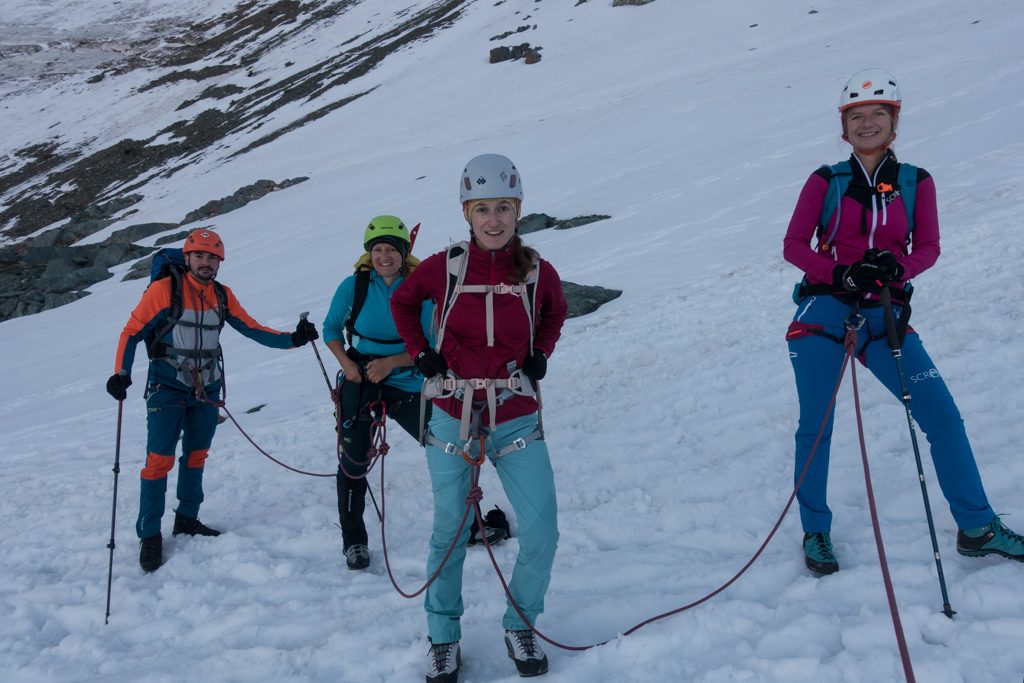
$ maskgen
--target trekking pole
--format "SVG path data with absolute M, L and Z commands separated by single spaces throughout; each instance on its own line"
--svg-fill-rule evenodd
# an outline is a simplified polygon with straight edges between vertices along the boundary
M 123 408 L 123 401 L 118 400 L 118 407 L 115 447 L 115 456 L 113 469 L 114 477 L 111 530 L 110 539 L 107 546 L 110 552 L 109 556 L 108 577 L 106 603 L 105 625 L 109 623 L 112 580 L 112 567 L 115 544 L 115 533 L 116 513 L 119 467 L 119 456 L 121 440 L 121 432 Z
M 315 340 L 311 340 L 310 342 L 322 372 L 324 378 L 330 392 L 333 392 L 333 389 L 320 354 L 319 353 Z M 308 319 L 309 311 L 300 313 L 300 321 Z
M 910 405 L 911 396 L 907 387 L 902 362 L 901 341 L 896 330 L 895 316 L 892 309 L 891 296 L 888 287 L 883 287 L 880 293 L 880 301 L 882 305 L 888 342 L 895 362 L 900 385 L 902 401 L 905 408 L 923 501 L 927 519 L 943 604 L 943 613 L 951 620 L 956 612 L 952 609 L 949 600 L 935 531 L 918 442 Z

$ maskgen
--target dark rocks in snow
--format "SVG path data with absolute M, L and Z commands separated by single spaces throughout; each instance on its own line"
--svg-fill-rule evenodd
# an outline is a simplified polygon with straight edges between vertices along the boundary
M 205 219 L 224 214 L 237 209 L 256 199 L 263 197 L 268 193 L 278 189 L 283 189 L 304 181 L 309 177 L 299 177 L 285 180 L 278 183 L 271 180 L 259 180 L 252 184 L 241 188 L 229 196 L 207 202 L 198 209 L 186 214 L 182 224 Z
M 581 285 L 563 280 L 562 284 L 563 290 L 568 306 L 567 318 L 579 317 L 595 311 L 602 305 L 617 298 L 622 294 L 621 290 L 608 289 L 598 286 Z
M 520 26 L 514 31 L 507 31 L 498 35 L 493 36 L 489 40 L 491 41 L 502 40 L 517 33 L 520 33 L 531 29 L 531 26 L 529 24 Z
M 289 187 L 308 178 L 300 177 L 277 182 L 265 179 L 241 188 L 230 196 L 209 202 L 199 209 L 188 213 L 180 223 L 152 223 L 134 224 L 117 231 L 102 241 L 84 245 L 75 244 L 82 239 L 114 223 L 123 212 L 141 199 L 141 195 L 126 195 L 101 204 L 87 206 L 78 211 L 66 224 L 15 244 L 0 248 L 0 321 L 35 313 L 68 303 L 84 296 L 88 287 L 112 276 L 108 268 L 132 260 L 140 259 L 156 249 L 136 245 L 135 241 L 188 224 L 201 218 L 230 212 L 275 190 Z M 134 265 L 124 280 L 147 277 L 152 256 Z M 184 230 L 157 240 L 157 246 L 183 239 L 189 230 Z
M 549 228 L 560 229 L 567 229 L 580 226 L 610 218 L 610 216 L 598 214 L 577 217 L 569 219 L 557 219 L 543 213 L 533 213 L 519 219 L 518 226 L 520 234 L 526 234 Z
M 533 47 L 528 43 L 523 43 L 519 45 L 510 47 L 506 46 L 502 46 L 491 49 L 489 53 L 489 60 L 492 64 L 505 61 L 522 59 L 529 64 L 535 63 L 541 59 L 540 50 L 544 49 L 541 46 Z
M 649 4 L 655 0 L 613 0 L 612 7 L 625 6 L 639 6 Z
M 193 99 L 187 100 L 177 107 L 177 110 L 185 109 L 204 99 L 221 99 L 244 92 L 245 88 L 232 84 L 228 84 L 223 86 L 211 86 L 207 88 L 197 97 Z
M 366 92 L 331 98 L 330 92 L 366 75 L 394 53 L 455 23 L 472 0 L 442 0 L 404 17 L 390 32 L 356 37 L 339 52 L 277 80 L 241 85 L 222 82 L 204 91 L 200 99 L 235 97 L 225 109 L 208 109 L 142 139 L 125 139 L 90 154 L 92 141 L 58 139 L 34 142 L 12 155 L 13 163 L 0 166 L 0 224 L 4 237 L 19 239 L 72 216 L 86 207 L 110 197 L 138 191 L 157 175 L 169 178 L 230 135 L 261 128 L 278 111 L 294 103 L 321 100 L 324 104 L 310 113 L 276 127 L 234 154 L 241 154 L 269 142 L 356 99 Z M 279 0 L 261 6 L 247 1 L 211 20 L 183 27 L 177 35 L 131 45 L 137 55 L 105 68 L 103 79 L 114 79 L 134 69 L 169 70 L 142 88 L 172 85 L 183 80 L 200 80 L 256 67 L 264 53 L 308 30 L 316 30 L 345 14 L 351 2 L 328 3 Z M 189 69 L 183 67 L 203 63 L 207 64 Z

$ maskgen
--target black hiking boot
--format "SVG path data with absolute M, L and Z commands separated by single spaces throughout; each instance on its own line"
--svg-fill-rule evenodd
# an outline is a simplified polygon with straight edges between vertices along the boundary
M 344 548 L 344 554 L 346 559 L 346 563 L 349 570 L 361 570 L 367 568 L 370 563 L 370 557 L 368 547 L 362 544 L 354 544 Z
M 140 550 L 139 563 L 143 571 L 148 573 L 156 570 L 162 565 L 162 535 L 159 534 L 140 539 Z
M 221 531 L 208 527 L 196 518 L 187 517 L 179 513 L 175 513 L 175 518 L 172 535 L 186 534 L 192 536 L 198 535 L 207 536 L 219 536 Z
M 548 660 L 532 630 L 506 630 L 504 638 L 509 657 L 515 662 L 520 677 L 533 677 L 548 673 Z
M 510 527 L 505 514 L 496 506 L 484 516 L 484 526 L 481 531 L 474 514 L 472 523 L 470 536 L 467 542 L 467 546 L 471 546 L 484 543 L 485 537 L 488 545 L 495 545 L 511 536 Z
M 432 643 L 428 652 L 428 657 L 426 679 L 426 683 L 457 683 L 458 677 L 458 671 L 461 664 L 461 656 L 459 642 L 436 644 Z
M 835 556 L 830 538 L 830 534 L 822 532 L 804 533 L 803 547 L 805 555 L 805 563 L 808 569 L 820 575 L 827 575 L 839 571 L 839 566 Z

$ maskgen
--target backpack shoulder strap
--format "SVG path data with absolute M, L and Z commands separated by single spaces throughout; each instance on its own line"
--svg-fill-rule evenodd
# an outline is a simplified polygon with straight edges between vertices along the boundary
M 170 281 L 170 309 L 162 326 L 154 333 L 153 340 L 158 341 L 173 329 L 179 320 L 183 309 L 182 296 L 182 274 L 178 269 L 171 267 L 168 274 Z
M 907 238 L 909 244 L 911 237 L 915 224 L 914 219 L 918 173 L 919 169 L 915 166 L 909 164 L 899 163 L 897 181 L 902 199 L 907 213 L 907 223 L 908 227 Z
M 459 293 L 461 285 L 464 281 L 468 262 L 469 244 L 465 240 L 448 247 L 446 251 L 446 280 L 444 297 L 436 317 L 437 327 L 435 331 L 436 345 L 437 350 L 441 349 L 448 316 Z
M 539 259 L 535 258 L 530 271 L 524 284 L 526 285 L 526 292 L 523 300 L 530 323 L 530 349 L 532 353 L 537 320 L 536 317 L 536 305 L 537 285 L 539 280 L 540 266 Z
M 355 286 L 352 306 L 348 317 L 345 324 L 346 335 L 349 346 L 352 346 L 352 342 L 355 332 L 355 322 L 359 315 L 367 297 L 371 274 L 370 269 L 360 269 L 355 274 Z
M 829 183 L 824 200 L 821 214 L 819 218 L 818 227 L 819 239 L 832 224 L 828 237 L 824 240 L 824 244 L 831 244 L 838 229 L 841 216 L 841 200 L 851 183 L 853 171 L 849 161 L 843 161 L 832 165 L 823 165 L 820 169 L 827 169 L 830 173 Z
M 213 285 L 218 304 L 219 329 L 223 329 L 226 322 L 226 317 L 228 309 L 227 294 L 225 287 L 214 279 Z

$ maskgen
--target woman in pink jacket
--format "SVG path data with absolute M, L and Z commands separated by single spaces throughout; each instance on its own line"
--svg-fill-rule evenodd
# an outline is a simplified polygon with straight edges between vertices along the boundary
M 434 583 L 427 590 L 425 604 L 430 642 L 426 680 L 430 683 L 457 681 L 460 660 L 462 568 L 470 529 L 468 522 L 456 540 L 470 486 L 472 467 L 463 456 L 479 459 L 481 445 L 496 470 L 518 520 L 519 555 L 508 588 L 529 624 L 509 604 L 503 619 L 506 648 L 521 675 L 532 676 L 547 672 L 547 658 L 530 628 L 542 610 L 558 538 L 554 479 L 539 419 L 536 383 L 543 378 L 568 311 L 557 272 L 521 241 L 516 228 L 523 197 L 521 177 L 510 159 L 489 153 L 470 160 L 462 174 L 459 194 L 469 226 L 471 239 L 425 259 L 390 298 L 395 325 L 425 378 L 424 396 L 433 396 L 434 412 L 424 437 L 434 497 L 434 518 L 426 574 L 431 577 L 454 542 L 454 549 Z M 424 300 L 433 300 L 438 330 L 436 347 L 431 348 L 419 321 L 420 306 Z
M 898 162 L 892 150 L 901 104 L 898 84 L 884 69 L 868 69 L 853 75 L 843 90 L 839 108 L 844 139 L 854 148 L 849 161 L 819 168 L 806 180 L 784 240 L 784 258 L 806 274 L 795 295 L 798 308 L 786 335 L 799 396 L 800 416 L 796 437 L 795 480 L 804 469 L 825 414 L 845 352 L 842 343 L 850 313 L 862 315 L 865 324 L 858 330 L 858 359 L 899 399 L 902 385 L 888 343 L 879 292 L 888 287 L 897 316 L 908 310 L 909 280 L 933 266 L 940 253 L 935 184 L 927 171 Z M 961 416 L 941 376 L 914 329 L 907 329 L 902 348 L 902 363 L 916 423 L 927 436 L 939 484 L 959 528 L 957 551 L 968 556 L 999 555 L 1024 561 L 1024 538 L 1004 526 L 989 504 Z M 831 415 L 798 493 L 806 567 L 818 574 L 829 574 L 839 570 L 830 535 L 832 515 L 825 499 L 832 427 Z

